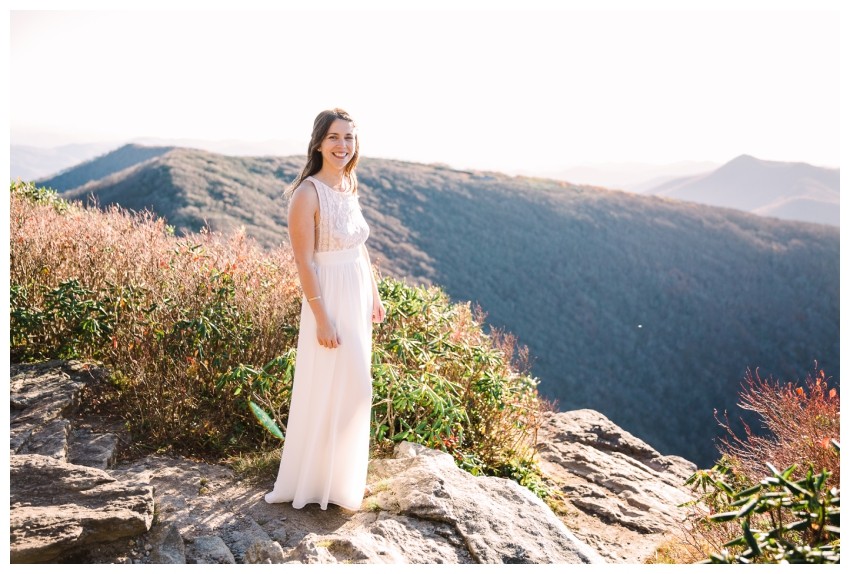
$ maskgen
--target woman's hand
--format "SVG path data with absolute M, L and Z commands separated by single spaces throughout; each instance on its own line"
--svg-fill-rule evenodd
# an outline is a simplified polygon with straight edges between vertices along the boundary
M 385 309 L 380 297 L 375 296 L 373 299 L 372 322 L 375 323 L 383 323 L 386 314 Z
M 317 321 L 317 338 L 319 345 L 331 349 L 338 347 L 340 343 L 338 335 L 334 326 L 329 320 L 326 319 L 321 321 Z

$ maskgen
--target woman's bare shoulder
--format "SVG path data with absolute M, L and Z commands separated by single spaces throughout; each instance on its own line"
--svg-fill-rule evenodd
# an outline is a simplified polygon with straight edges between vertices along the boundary
M 318 192 L 316 186 L 312 181 L 305 179 L 298 185 L 292 193 L 291 199 L 291 203 L 295 203 L 311 205 L 313 204 L 318 205 Z

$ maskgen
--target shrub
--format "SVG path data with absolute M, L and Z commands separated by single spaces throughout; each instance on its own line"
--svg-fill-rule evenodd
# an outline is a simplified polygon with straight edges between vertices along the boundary
M 284 361 L 295 340 L 299 290 L 290 254 L 283 249 L 267 253 L 239 233 L 226 238 L 206 232 L 175 238 L 164 222 L 148 213 L 131 214 L 114 207 L 103 211 L 64 203 L 46 192 L 35 193 L 31 184 L 11 184 L 10 267 L 10 354 L 13 361 L 76 357 L 101 362 L 112 369 L 117 404 L 137 440 L 151 448 L 175 448 L 197 454 L 215 455 L 263 444 L 267 441 L 246 404 L 251 394 L 228 374 L 240 365 L 275 365 Z M 287 406 L 285 385 L 278 385 L 275 392 L 260 386 L 266 400 Z
M 716 524 L 739 519 L 742 535 L 726 543 L 721 553 L 713 553 L 706 562 L 715 563 L 838 563 L 840 559 L 840 497 L 838 488 L 827 488 L 828 471 L 815 475 L 810 468 L 804 479 L 793 481 L 794 465 L 782 472 L 768 464 L 772 474 L 754 486 L 737 492 L 728 491 L 720 480 L 714 483 L 728 496 L 727 504 L 735 510 L 710 515 L 708 519 Z
M 175 237 L 165 222 L 147 213 L 132 214 L 114 207 L 103 211 L 65 202 L 28 184 L 11 184 L 10 354 L 17 361 L 76 357 L 103 363 L 113 374 L 114 408 L 120 410 L 138 443 L 148 449 L 167 449 L 204 457 L 238 457 L 247 452 L 278 449 L 280 440 L 263 429 L 286 428 L 291 391 L 301 293 L 290 251 L 284 248 L 265 252 L 240 233 L 227 237 L 207 232 Z M 386 277 L 378 285 L 387 308 L 387 320 L 375 329 L 373 367 L 375 396 L 372 435 L 376 450 L 403 439 L 451 452 L 460 466 L 472 472 L 511 477 L 544 495 L 533 459 L 540 403 L 535 380 L 517 368 L 523 355 L 509 335 L 487 336 L 482 318 L 466 304 L 453 304 L 439 288 L 416 288 Z
M 738 436 L 727 419 L 718 421 L 727 434 L 720 439 L 720 452 L 728 458 L 736 473 L 746 476 L 751 482 L 758 482 L 765 461 L 779 468 L 787 468 L 793 465 L 806 467 L 811 464 L 817 472 L 828 470 L 832 484 L 840 485 L 840 458 L 829 442 L 840 439 L 840 400 L 837 385 L 832 385 L 821 369 L 807 375 L 803 385 L 789 383 L 781 384 L 773 379 L 763 379 L 756 373 L 748 372 L 742 387 L 739 405 L 742 409 L 756 413 L 762 422 L 765 432 L 757 433 L 744 423 L 744 436 Z
M 485 473 L 512 478 L 542 494 L 532 462 L 541 406 L 537 391 L 537 381 L 520 370 L 511 360 L 518 349 L 508 337 L 495 338 L 484 333 L 482 320 L 467 304 L 451 304 L 444 292 L 437 288 L 411 287 L 398 280 L 386 278 L 380 282 L 381 295 L 387 308 L 386 322 L 376 329 L 373 370 L 376 399 L 373 409 L 375 442 L 408 440 L 450 452 L 461 467 L 475 474 Z
M 765 434 L 757 434 L 745 424 L 743 437 L 737 435 L 727 420 L 720 423 L 727 433 L 719 447 L 722 457 L 713 468 L 696 472 L 687 482 L 700 495 L 690 504 L 691 516 L 681 538 L 681 554 L 690 555 L 690 562 L 701 561 L 716 563 L 834 563 L 840 560 L 840 405 L 836 388 L 830 388 L 829 380 L 821 370 L 806 378 L 805 386 L 783 384 L 748 373 L 742 388 L 740 407 L 757 413 L 763 422 Z M 804 477 L 794 478 L 796 469 L 805 469 Z M 765 466 L 770 474 L 764 476 Z

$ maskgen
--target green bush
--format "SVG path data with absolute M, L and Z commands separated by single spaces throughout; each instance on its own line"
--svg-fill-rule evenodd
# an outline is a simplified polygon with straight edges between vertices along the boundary
M 11 185 L 11 360 L 32 361 L 53 358 L 79 358 L 101 363 L 112 372 L 115 409 L 120 409 L 139 446 L 218 458 L 279 448 L 278 429 L 285 429 L 291 393 L 301 294 L 290 250 L 263 251 L 239 234 L 225 238 L 208 232 L 175 238 L 163 221 L 146 214 L 130 214 L 114 208 L 102 212 L 73 203 L 56 210 L 57 200 L 49 193 L 21 183 Z M 372 437 L 377 452 L 403 439 L 450 452 L 461 467 L 473 472 L 509 477 L 545 495 L 533 458 L 540 403 L 535 381 L 512 362 L 516 352 L 511 339 L 486 333 L 483 321 L 468 305 L 452 304 L 441 289 L 413 287 L 386 277 L 378 284 L 387 309 L 387 320 L 375 328 L 373 352 L 374 399 Z
M 373 355 L 375 402 L 373 408 L 373 435 L 376 442 L 408 440 L 452 453 L 460 467 L 474 474 L 484 473 L 513 478 L 541 493 L 531 469 L 541 404 L 537 392 L 537 381 L 511 363 L 514 350 L 485 333 L 481 319 L 474 314 L 469 304 L 452 304 L 444 292 L 437 288 L 412 287 L 398 280 L 384 278 L 380 283 L 380 293 L 387 309 L 386 323 L 377 327 Z
M 792 480 L 795 465 L 781 472 L 768 463 L 770 475 L 754 485 L 744 488 L 735 488 L 729 484 L 742 481 L 727 465 L 718 464 L 708 472 L 697 473 L 687 482 L 703 489 L 703 502 L 710 501 L 711 507 L 721 509 L 707 517 L 708 522 L 716 524 L 734 522 L 740 527 L 739 535 L 724 544 L 722 550 L 711 554 L 705 563 L 838 563 L 840 559 L 840 489 L 828 486 L 829 473 L 825 470 L 816 475 L 810 467 L 803 479 Z M 835 450 L 839 450 L 839 445 L 834 443 Z
M 728 433 L 718 446 L 722 457 L 711 469 L 697 471 L 687 482 L 700 495 L 688 505 L 692 511 L 689 528 L 679 549 L 695 560 L 716 563 L 836 563 L 840 556 L 840 404 L 837 387 L 822 371 L 816 371 L 801 385 L 763 379 L 750 372 L 742 385 L 740 406 L 757 414 L 764 425 L 761 433 L 744 424 L 744 434 L 736 433 L 727 419 L 717 421 Z M 805 477 L 794 479 L 793 473 L 799 468 L 808 469 Z M 764 478 L 765 465 L 771 473 Z

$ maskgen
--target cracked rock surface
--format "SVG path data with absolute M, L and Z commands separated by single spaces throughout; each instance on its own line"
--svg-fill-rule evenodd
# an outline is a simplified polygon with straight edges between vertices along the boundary
M 262 497 L 273 485 L 240 480 L 229 468 L 182 458 L 157 455 L 116 463 L 117 436 L 74 417 L 82 388 L 95 382 L 90 373 L 79 363 L 54 362 L 11 366 L 11 562 L 204 564 L 253 563 L 327 564 L 344 563 L 545 563 L 558 564 L 641 563 L 684 517 L 677 505 L 690 498 L 682 485 L 696 466 L 676 457 L 664 457 L 593 410 L 548 414 L 539 435 L 540 465 L 571 503 L 568 514 L 559 517 L 530 491 L 507 479 L 471 476 L 457 467 L 450 455 L 407 442 L 397 445 L 392 458 L 371 460 L 368 478 L 369 493 L 356 513 L 332 505 L 324 512 L 315 503 L 297 511 L 289 504 L 267 504 Z

